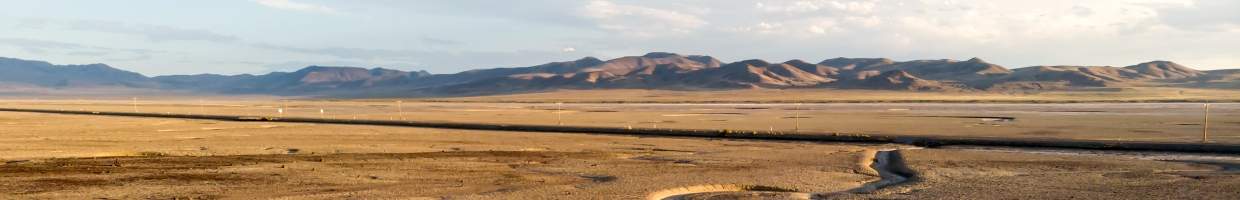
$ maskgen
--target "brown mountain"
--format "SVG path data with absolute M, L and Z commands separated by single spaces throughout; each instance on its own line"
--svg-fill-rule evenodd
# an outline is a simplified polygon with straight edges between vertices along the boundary
M 888 65 L 895 64 L 895 61 L 885 58 L 847 58 L 839 57 L 822 61 L 818 64 L 832 67 L 844 70 L 856 71 L 860 71 L 873 66 Z
M 829 77 L 832 73 L 830 68 L 818 69 L 817 66 L 810 66 L 794 61 L 783 63 L 770 63 L 760 60 L 747 60 L 726 65 L 714 70 L 709 70 L 698 73 L 691 74 L 688 80 L 703 83 L 709 83 L 706 85 L 733 85 L 743 87 L 776 88 L 801 87 L 816 87 L 836 80 Z M 810 72 L 792 64 L 799 64 L 806 69 L 813 70 L 816 72 Z M 818 75 L 819 71 L 826 71 L 825 75 Z
M 944 60 L 920 60 L 879 65 L 863 68 L 863 70 L 889 71 L 900 70 L 928 79 L 936 80 L 945 79 L 978 79 L 1008 74 L 1012 71 L 998 65 L 988 63 L 977 58 L 974 58 L 966 61 Z
M 1010 75 L 1000 78 L 998 82 L 1063 82 L 1071 86 L 1094 87 L 1119 86 L 1128 81 L 1145 78 L 1145 76 L 1135 71 L 1118 68 L 1102 66 L 1036 66 L 1034 67 L 1020 68 Z
M 1175 86 L 1182 87 L 1209 88 L 1232 89 L 1240 89 L 1240 69 L 1228 69 L 1226 70 L 1218 70 L 1205 72 L 1201 75 L 1195 77 L 1179 80 L 1180 83 Z
M 554 74 L 525 74 L 478 81 L 473 83 L 443 87 L 452 89 L 439 91 L 449 93 L 469 92 L 484 93 L 492 88 L 503 88 L 502 92 L 517 92 L 562 89 L 625 88 L 654 89 L 688 89 L 695 90 L 753 88 L 847 88 L 930 91 L 937 90 L 1053 90 L 1088 87 L 1154 86 L 1185 82 L 1192 78 L 1210 77 L 1211 72 L 1202 72 L 1167 61 L 1155 61 L 1121 68 L 1102 66 L 1039 66 L 1020 68 L 1014 70 L 976 58 L 963 61 L 951 60 L 919 60 L 899 62 L 883 58 L 831 58 L 814 65 L 797 59 L 781 63 L 771 63 L 760 60 L 748 60 L 725 64 L 715 67 L 714 62 L 700 62 L 690 58 L 702 58 L 706 56 L 685 56 L 668 53 L 652 53 L 642 56 L 624 57 L 603 62 L 597 66 L 583 68 L 583 72 Z M 1223 84 L 1210 84 L 1217 87 Z
M 795 61 L 774 64 L 759 60 L 747 60 L 720 66 L 716 59 L 706 56 L 685 56 L 668 53 L 652 53 L 637 57 L 623 57 L 603 62 L 593 67 L 587 67 L 575 73 L 533 73 L 515 74 L 476 81 L 469 83 L 435 88 L 435 93 L 450 93 L 454 94 L 484 92 L 492 88 L 506 88 L 495 92 L 503 93 L 557 89 L 630 88 L 692 89 L 770 88 L 815 87 L 835 81 L 830 76 L 836 73 L 835 68 Z
M 1009 75 L 990 80 L 992 90 L 1005 90 L 1018 88 L 1029 89 L 1062 89 L 1072 87 L 1106 87 L 1129 86 L 1135 84 L 1141 84 L 1158 81 L 1181 80 L 1206 75 L 1206 73 L 1171 62 L 1165 61 L 1154 61 L 1121 68 L 1105 66 L 1036 66 L 1017 69 Z
M 840 69 L 833 67 L 825 65 L 819 64 L 813 64 L 800 60 L 791 60 L 783 63 L 783 64 L 790 65 L 799 69 L 806 72 L 812 73 L 812 74 L 824 77 L 832 77 L 837 75 L 840 73 Z
M 1155 79 L 1179 79 L 1190 78 L 1200 76 L 1206 73 L 1168 61 L 1154 61 L 1125 67 L 1124 69 L 1132 70 Z
M 963 61 L 943 59 L 933 60 L 896 61 L 884 58 L 831 58 L 814 64 L 797 59 L 775 64 L 760 59 L 725 63 L 709 56 L 685 55 L 657 52 L 638 56 L 628 56 L 604 61 L 592 57 L 525 67 L 481 69 L 451 74 L 435 74 L 376 68 L 310 66 L 294 72 L 276 72 L 260 75 L 219 75 L 209 74 L 148 77 L 99 64 L 83 65 L 53 65 L 45 62 L 0 58 L 0 86 L 0 90 L 16 90 L 109 87 L 139 88 L 237 94 L 319 95 L 338 96 L 414 96 L 437 95 L 478 95 L 529 92 L 562 89 L 605 89 L 610 88 L 704 90 L 763 88 L 833 88 L 926 91 L 968 91 L 1055 90 L 1089 87 L 1114 87 L 1143 86 L 1231 88 L 1240 90 L 1240 70 L 1200 71 L 1168 61 L 1155 61 L 1124 67 L 1092 66 L 1038 66 L 1010 69 L 975 58 Z
M 655 52 L 640 56 L 635 56 L 623 57 L 607 61 L 601 65 L 585 69 L 583 72 L 594 71 L 602 71 L 618 75 L 627 75 L 631 73 L 643 71 L 650 71 L 650 68 L 656 67 L 660 65 L 666 65 L 673 66 L 681 70 L 695 70 L 709 68 L 716 68 L 720 66 L 719 61 L 707 56 L 682 56 L 677 54 L 660 52 Z
M 431 87 L 425 90 L 438 94 L 466 94 L 496 92 L 494 93 L 504 93 L 558 89 L 626 88 L 674 88 L 683 86 L 680 81 L 687 73 L 718 68 L 721 62 L 709 56 L 684 56 L 676 54 L 655 52 L 640 56 L 631 56 L 602 61 L 592 58 L 586 58 L 572 62 L 552 63 L 525 68 L 509 68 L 501 73 L 490 70 L 481 70 L 488 72 L 486 77 L 480 78 L 469 74 L 478 72 L 467 72 L 442 76 L 460 79 L 473 79 L 464 83 Z M 554 66 L 567 65 L 573 66 L 568 70 L 529 70 L 543 68 L 550 65 Z
M 211 74 L 160 76 L 152 78 L 163 84 L 166 89 L 194 90 L 227 93 L 252 93 L 285 94 L 328 93 L 350 92 L 357 89 L 371 89 L 387 87 L 399 87 L 408 83 L 412 80 L 431 75 L 425 71 L 411 72 L 380 68 L 369 69 L 354 67 L 344 67 L 310 66 L 294 72 L 275 72 L 263 75 L 251 75 L 247 74 L 230 76 L 215 75 Z
M 954 90 L 959 89 L 947 85 L 937 81 L 928 80 L 920 78 L 904 70 L 891 70 L 859 80 L 853 80 L 842 82 L 840 86 L 844 88 L 867 89 L 874 89 L 889 90 L 893 89 L 898 90 L 925 91 L 933 91 Z

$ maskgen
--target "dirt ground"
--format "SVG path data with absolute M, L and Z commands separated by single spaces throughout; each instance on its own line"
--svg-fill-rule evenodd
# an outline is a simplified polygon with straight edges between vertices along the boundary
M 271 124 L 167 119 L 0 113 L 5 128 L 0 130 L 0 158 L 5 164 L 0 167 L 0 195 L 24 199 L 139 199 L 146 198 L 311 199 L 370 198 L 535 199 L 641 199 L 654 192 L 672 188 L 716 184 L 746 184 L 808 192 L 845 190 L 878 178 L 857 172 L 857 159 L 866 149 L 891 147 L 871 145 L 688 139 L 566 134 L 470 131 L 406 128 L 301 124 Z
M 956 104 L 934 103 L 844 103 L 822 104 L 696 104 L 490 103 L 404 102 L 380 100 L 339 100 L 335 101 L 210 99 L 206 100 L 178 99 L 140 100 L 130 100 L 16 100 L 0 101 L 2 107 L 77 110 L 237 115 L 397 120 L 439 121 L 479 123 L 531 124 L 612 127 L 675 128 L 799 131 L 859 134 L 946 135 L 959 136 L 1149 141 L 1176 142 L 1201 142 L 1204 105 L 1197 103 L 1088 103 L 1066 104 Z M 1211 104 L 1210 141 L 1220 143 L 1240 143 L 1240 103 Z
M 0 199 L 644 199 L 672 194 L 684 199 L 795 199 L 818 195 L 833 198 L 975 199 L 1048 198 L 1160 199 L 1197 194 L 1216 199 L 1233 199 L 1240 197 L 1232 190 L 1240 180 L 1219 165 L 1100 156 L 1075 156 L 932 149 L 902 150 L 902 157 L 919 178 L 914 181 L 866 194 L 843 193 L 881 179 L 867 162 L 876 150 L 906 148 L 902 146 L 870 144 L 785 142 L 549 133 L 501 132 L 390 127 L 247 122 L 18 113 L 0 112 Z
M 1144 159 L 1116 159 L 1123 156 L 1101 155 L 1055 155 L 946 149 L 924 149 L 903 152 L 906 163 L 921 179 L 901 186 L 890 187 L 876 194 L 841 196 L 841 199 L 1236 199 L 1240 198 L 1240 174 L 1235 167 L 1240 162 L 1233 160 L 1214 163 L 1176 162 L 1163 162 Z

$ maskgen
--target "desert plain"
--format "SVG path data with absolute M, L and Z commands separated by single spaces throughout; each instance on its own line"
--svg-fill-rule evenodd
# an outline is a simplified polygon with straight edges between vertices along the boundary
M 784 141 L 469 130 L 302 123 L 257 122 L 0 112 L 0 195 L 6 199 L 1231 199 L 1240 198 L 1239 155 L 948 146 L 929 148 L 891 144 Z M 146 97 L 137 99 L 6 99 L 0 105 L 7 108 L 326 118 L 584 126 L 755 130 L 1089 140 L 1142 141 L 1190 143 L 1201 142 L 1202 103 L 922 103 L 738 102 L 692 102 L 488 101 L 484 99 L 315 99 Z M 1209 143 L 1240 143 L 1240 104 L 1215 103 L 1211 108 Z

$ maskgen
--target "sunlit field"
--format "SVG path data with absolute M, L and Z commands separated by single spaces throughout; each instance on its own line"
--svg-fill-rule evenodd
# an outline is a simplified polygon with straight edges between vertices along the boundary
M 420 99 L 390 100 L 317 100 L 293 99 L 234 100 L 217 98 L 198 100 L 190 98 L 150 99 L 124 100 L 8 100 L 0 103 L 3 107 L 40 109 L 252 116 L 477 123 L 551 125 L 603 127 L 738 130 L 822 133 L 925 135 L 1141 141 L 1183 142 L 1200 142 L 1204 119 L 1203 103 L 1047 103 L 1041 104 L 1019 103 L 623 103 L 499 103 L 437 102 Z M 1209 128 L 1211 143 L 1240 143 L 1240 105 L 1231 103 L 1212 103 Z
M 620 199 L 668 199 L 945 198 L 1042 198 L 1047 197 L 1138 198 L 1150 195 L 1189 198 L 1232 198 L 1230 190 L 1240 183 L 1231 170 L 1239 158 L 1216 155 L 1031 150 L 948 147 L 930 149 L 894 144 L 832 143 L 488 131 L 300 123 L 252 122 L 0 112 L 0 144 L 0 191 L 6 196 L 22 199 L 70 198 L 179 198 L 183 199 L 254 198 L 337 199 L 341 198 L 578 199 L 582 197 Z M 99 100 L 8 100 L 3 107 L 134 112 L 441 121 L 455 122 L 665 128 L 734 129 L 775 129 L 787 131 L 979 136 L 1001 138 L 1049 138 L 1142 141 L 1198 142 L 1200 103 L 1089 104 L 911 104 L 889 103 L 851 104 L 716 104 L 456 103 L 405 101 L 232 100 L 214 99 Z M 1214 104 L 1212 143 L 1237 143 L 1235 104 Z M 1116 191 L 1120 194 L 1054 189 L 1065 185 Z M 975 193 L 979 190 L 1038 190 L 1046 193 Z M 1178 192 L 1184 190 L 1201 191 L 1196 195 Z

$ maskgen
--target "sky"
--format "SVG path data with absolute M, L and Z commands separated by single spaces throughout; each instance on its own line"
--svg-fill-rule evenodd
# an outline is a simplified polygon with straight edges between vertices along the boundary
M 1237 0 L 742 0 L 532 0 L 510 1 L 480 0 L 205 0 L 190 1 L 144 0 L 102 1 L 76 0 L 0 0 L 0 57 L 42 60 L 58 64 L 102 63 L 148 75 L 215 73 L 220 74 L 262 73 L 295 70 L 308 65 L 375 67 L 448 73 L 483 68 L 527 66 L 590 56 L 606 59 L 655 52 L 713 56 L 727 62 L 758 58 L 776 62 L 797 59 L 813 62 L 836 57 L 884 57 L 898 60 L 979 58 L 1011 68 L 1040 65 L 1125 66 L 1153 60 L 1168 60 L 1199 69 L 1240 68 L 1240 4 Z

